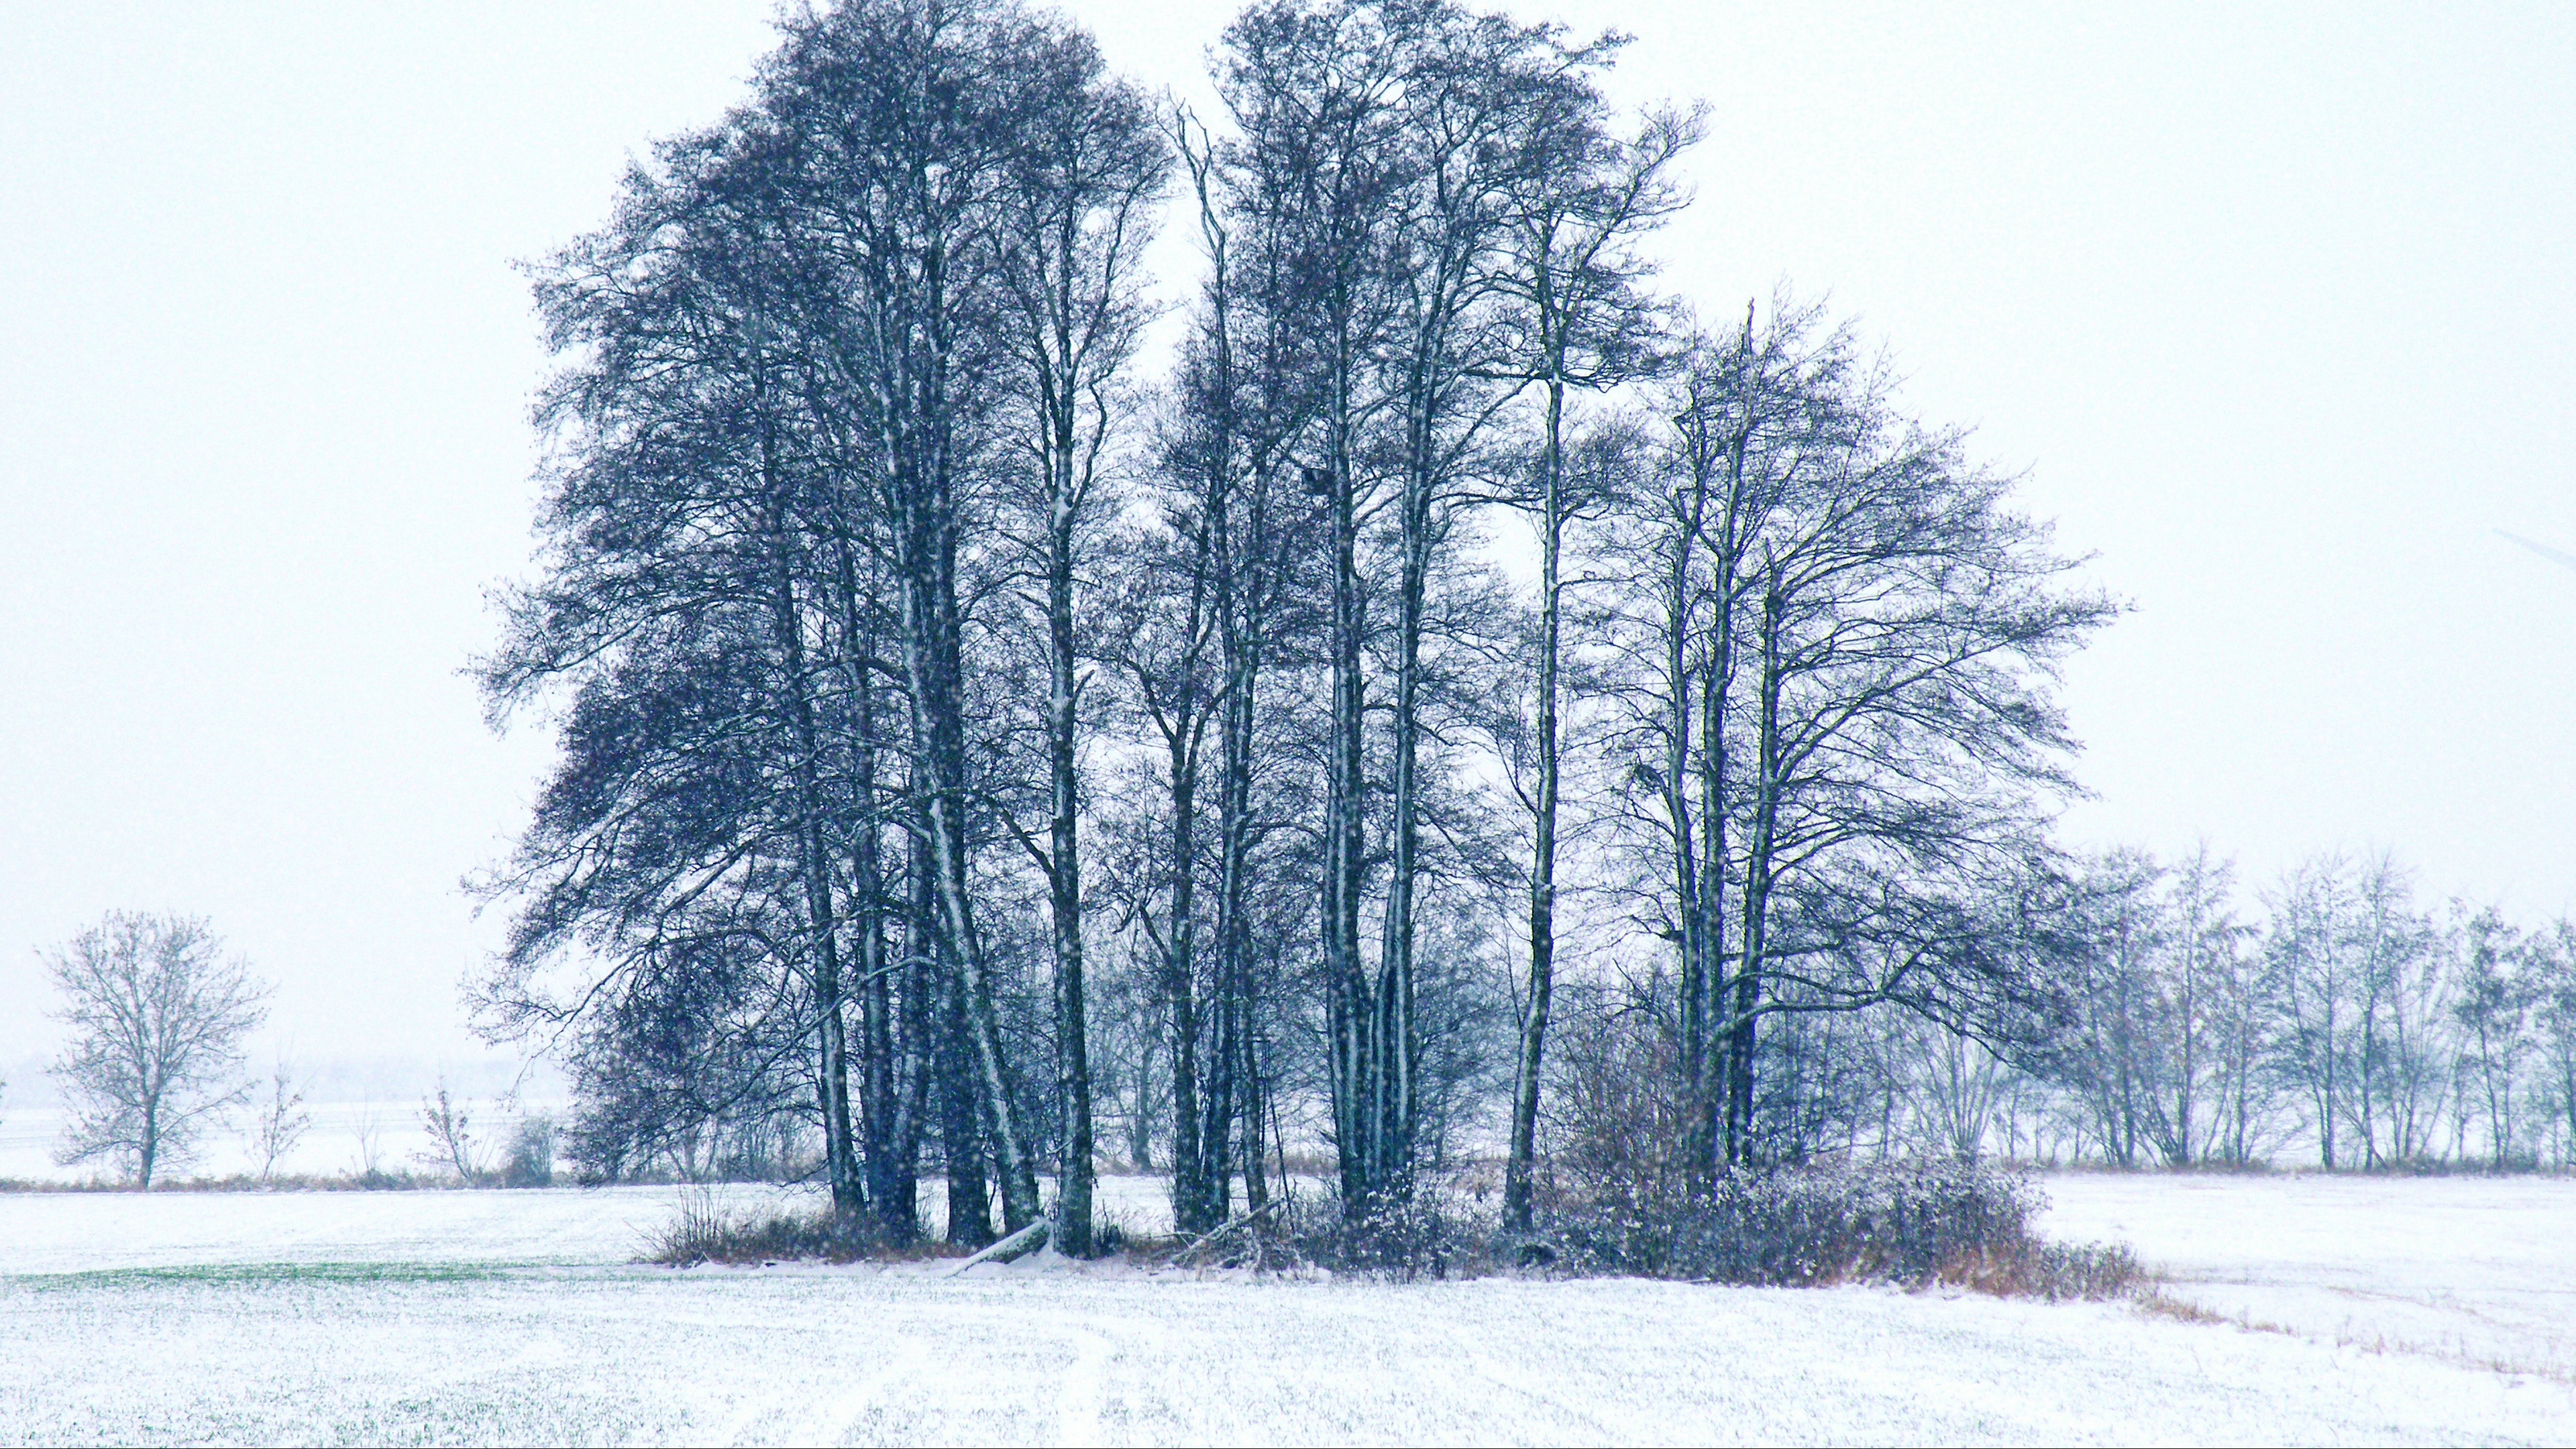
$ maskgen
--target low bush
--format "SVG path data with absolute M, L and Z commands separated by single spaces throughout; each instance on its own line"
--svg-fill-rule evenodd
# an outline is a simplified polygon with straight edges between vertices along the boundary
M 1279 1227 L 1267 1239 L 1289 1263 L 1404 1280 L 1472 1275 L 1488 1267 L 1483 1247 L 1493 1237 L 1478 1215 L 1441 1191 L 1428 1191 L 1403 1201 L 1385 1201 L 1352 1214 L 1337 1196 L 1287 1199 Z
M 1948 1286 L 2051 1299 L 2105 1297 L 2132 1291 L 2144 1276 L 2127 1248 L 2050 1243 L 2032 1225 L 2046 1200 L 2029 1174 L 1986 1167 L 1934 1162 L 1798 1167 L 1730 1173 L 1708 1192 L 1676 1200 L 1662 1195 L 1618 1194 L 1551 1204 L 1538 1234 L 1505 1246 L 1514 1258 L 1574 1272 L 1612 1272 L 1750 1285 L 1798 1286 L 1877 1281 L 1912 1288 Z
M 828 1208 L 807 1212 L 778 1209 L 749 1213 L 732 1212 L 707 1193 L 693 1193 L 685 1197 L 672 1221 L 653 1239 L 647 1261 L 671 1267 L 692 1267 L 703 1263 L 751 1264 L 801 1260 L 841 1263 L 938 1252 L 924 1244 L 898 1245 L 889 1243 L 866 1214 L 836 1214 Z
M 557 1152 L 557 1129 L 551 1117 L 544 1114 L 530 1114 L 517 1123 L 498 1176 L 503 1186 L 513 1188 L 539 1188 L 552 1186 Z

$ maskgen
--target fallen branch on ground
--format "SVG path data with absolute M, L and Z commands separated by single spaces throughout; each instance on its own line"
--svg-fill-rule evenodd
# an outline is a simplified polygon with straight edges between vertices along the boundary
M 1278 1198 L 1204 1233 L 1179 1250 L 1174 1256 L 1174 1262 L 1184 1262 L 1204 1252 L 1226 1236 L 1254 1223 L 1282 1205 L 1287 1199 Z
M 1049 1236 L 1051 1224 L 1049 1218 L 1041 1217 L 1035 1221 L 978 1251 L 958 1264 L 947 1276 L 954 1277 L 988 1260 L 1008 1261 L 1040 1247 Z

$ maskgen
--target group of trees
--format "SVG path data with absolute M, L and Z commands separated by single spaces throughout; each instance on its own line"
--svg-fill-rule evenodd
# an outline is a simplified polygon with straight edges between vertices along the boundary
M 595 1173 L 639 1171 L 693 1144 L 811 1122 L 835 1207 L 910 1239 L 923 1175 L 941 1174 L 954 1238 L 1036 1224 L 1048 1172 L 1062 1247 L 1085 1251 L 1103 1117 L 1132 1160 L 1162 1159 L 1184 1230 L 1266 1202 L 1300 1155 L 1325 1153 L 1347 1212 L 1372 1213 L 1464 1148 L 1500 1147 L 1509 1215 L 1529 1219 L 1572 1041 L 1655 1021 L 1669 1044 L 1624 1090 L 1667 1109 L 1678 1170 L 1695 1179 L 1809 1150 L 1817 1100 L 1799 1043 L 1882 1016 L 2016 1042 L 2063 1022 L 2076 885 L 2044 834 L 2069 747 L 2051 692 L 2056 662 L 2111 615 L 1952 434 L 1913 424 L 1850 333 L 1786 299 L 1711 328 L 1654 288 L 1641 245 L 1685 201 L 1673 171 L 1704 125 L 1695 110 L 1621 115 L 1600 88 L 1617 46 L 1432 0 L 1260 0 L 1213 52 L 1217 116 L 1150 103 L 1067 21 L 998 0 L 853 0 L 787 20 L 744 105 L 629 172 L 611 222 L 536 268 L 537 301 L 562 364 L 538 412 L 551 444 L 540 575 L 509 595 L 505 640 L 482 668 L 495 719 L 545 710 L 563 751 L 516 856 L 484 884 L 514 907 L 512 943 L 481 988 L 491 1028 L 558 1048 L 580 1094 L 570 1148 Z M 1197 245 L 1187 303 L 1159 316 L 1138 258 L 1170 215 Z
M 537 576 L 508 594 L 503 642 L 480 666 L 495 723 L 535 712 L 562 751 L 515 855 L 481 885 L 512 912 L 510 944 L 478 986 L 486 1027 L 559 1053 L 578 1098 L 565 1147 L 594 1176 L 817 1168 L 838 1212 L 906 1242 L 932 1175 L 960 1243 L 1048 1223 L 1066 1252 L 1090 1249 L 1092 1173 L 1107 1154 L 1169 1174 L 1176 1225 L 1205 1232 L 1319 1170 L 1360 1225 L 1460 1158 L 1498 1158 L 1504 1220 L 1525 1230 L 1550 1193 L 1609 1180 L 1704 1194 L 1725 1172 L 1841 1152 L 2248 1165 L 2311 1146 L 2327 1168 L 2474 1160 L 2503 1168 L 2576 1155 L 2576 930 L 2421 906 L 2392 862 L 2311 861 L 2245 905 L 2225 862 L 2061 851 L 2049 817 L 2073 787 L 2055 669 L 2114 613 L 1954 433 L 1912 421 L 1852 331 L 1786 295 L 1711 324 L 1657 289 L 1645 246 L 1687 200 L 1675 171 L 1706 125 L 1699 110 L 1619 111 L 1602 90 L 1618 46 L 1433 0 L 1255 0 L 1212 54 L 1216 115 L 1145 98 L 1068 21 L 1002 0 L 854 0 L 788 17 L 743 106 L 631 168 L 610 222 L 533 269 L 557 369 L 538 410 L 550 447 Z M 57 1070 L 80 1102 L 65 1160 L 118 1159 L 144 1183 L 232 1108 L 265 994 L 195 919 L 113 915 L 51 956 L 76 1042 Z M 262 1087 L 250 1135 L 265 1176 L 311 1123 L 283 1066 Z M 443 1085 L 421 1113 L 438 1169 L 481 1181 L 488 1153 Z M 1139 260 L 1176 217 L 1198 267 L 1169 309 Z M 550 1181 L 557 1145 L 547 1119 L 524 1122 L 499 1177 Z

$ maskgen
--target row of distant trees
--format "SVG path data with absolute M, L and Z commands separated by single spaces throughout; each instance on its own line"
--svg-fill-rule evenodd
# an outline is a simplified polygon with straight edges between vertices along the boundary
M 744 105 L 631 170 L 610 223 L 536 268 L 537 300 L 562 364 L 538 411 L 550 446 L 540 575 L 509 595 L 505 641 L 482 668 L 495 717 L 534 712 L 558 730 L 562 756 L 515 857 L 485 884 L 515 912 L 512 945 L 481 987 L 490 1027 L 562 1051 L 582 1098 L 572 1148 L 596 1173 L 633 1173 L 714 1135 L 811 1122 L 835 1206 L 910 1239 L 923 1177 L 943 1177 L 952 1233 L 968 1241 L 1038 1223 L 1048 1174 L 1064 1248 L 1084 1251 L 1104 1112 L 1170 1173 L 1176 1223 L 1194 1231 L 1265 1203 L 1299 1155 L 1319 1154 L 1347 1211 L 1367 1216 L 1467 1149 L 1502 1157 L 1506 1215 L 1523 1225 L 1543 1184 L 1560 1042 L 1618 1016 L 1616 984 L 1661 980 L 1673 1050 L 1623 1090 L 1668 1109 L 1672 1159 L 1692 1181 L 1802 1153 L 1810 1090 L 1782 1049 L 1821 1021 L 1888 1008 L 1999 1041 L 2026 1041 L 2065 1011 L 2067 872 L 2044 832 L 2070 748 L 2052 692 L 2057 662 L 2112 615 L 1951 433 L 1916 424 L 1851 333 L 1786 300 L 1705 326 L 1654 287 L 1643 244 L 1685 201 L 1673 169 L 1704 128 L 1699 111 L 1618 112 L 1600 88 L 1617 46 L 1432 0 L 1261 0 L 1212 53 L 1216 116 L 1150 103 L 1068 22 L 999 1 L 855 0 L 788 18 Z M 1159 322 L 1138 258 L 1168 220 L 1197 246 L 1187 304 Z
M 2203 848 L 2170 863 L 2124 850 L 2069 864 L 2059 1011 L 2020 1034 L 1967 1031 L 1896 1007 L 1795 1021 L 1770 1036 L 1767 1101 L 1787 1156 L 1944 1157 L 2140 1167 L 2316 1166 L 2371 1170 L 2566 1168 L 2576 1162 L 2576 926 L 2513 924 L 2495 909 L 2419 902 L 2407 873 L 2389 857 L 2315 856 L 2248 897 L 2230 864 Z M 1580 1182 L 1656 1177 L 1667 1137 L 1626 1084 L 1661 1071 L 1674 1054 L 1669 981 L 1649 977 L 1595 987 L 1587 1024 L 1568 1045 L 1554 1089 L 1561 1166 Z
M 2495 909 L 2420 904 L 2408 875 L 2390 856 L 2313 858 L 2280 876 L 2245 910 L 2228 869 L 2202 852 L 2166 868 L 2139 854 L 2112 855 L 2093 864 L 2098 940 L 2068 1032 L 2033 1064 L 2059 1087 L 2093 1149 L 2112 1163 L 2256 1163 L 2293 1150 L 2333 1168 L 2473 1162 L 2509 1167 L 2576 1158 L 2576 927 L 2563 919 L 2537 927 L 2513 924 Z

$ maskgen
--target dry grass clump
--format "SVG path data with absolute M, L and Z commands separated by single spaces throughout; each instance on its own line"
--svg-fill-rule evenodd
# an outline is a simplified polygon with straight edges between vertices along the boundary
M 943 1256 L 945 1248 L 922 1242 L 899 1244 L 888 1241 L 867 1216 L 834 1214 L 828 1207 L 807 1213 L 775 1208 L 763 1212 L 738 1213 L 717 1202 L 712 1194 L 696 1193 L 684 1198 L 675 1217 L 651 1241 L 647 1262 L 683 1268 L 706 1264 L 767 1264 L 785 1261 L 843 1263 Z

